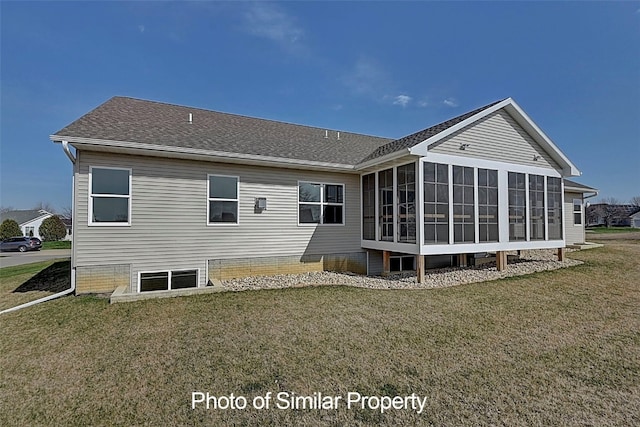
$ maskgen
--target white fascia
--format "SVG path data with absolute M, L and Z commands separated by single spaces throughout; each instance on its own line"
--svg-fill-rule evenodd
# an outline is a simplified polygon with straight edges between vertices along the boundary
M 132 153 L 162 157 L 179 158 L 213 161 L 217 161 L 225 163 L 238 163 L 264 166 L 292 168 L 303 168 L 328 171 L 355 172 L 354 166 L 349 164 L 323 162 L 258 155 L 198 149 L 184 147 L 166 146 L 144 143 L 75 137 L 64 137 L 56 135 L 50 135 L 50 139 L 56 143 L 66 141 L 79 148 L 86 147 L 104 151 L 118 151 L 123 152 L 128 151 Z

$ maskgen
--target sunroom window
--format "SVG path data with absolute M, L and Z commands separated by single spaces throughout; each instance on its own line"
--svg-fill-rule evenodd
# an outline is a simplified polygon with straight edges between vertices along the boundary
M 366 240 L 375 240 L 375 175 L 374 173 L 362 176 L 362 232 L 363 233 L 362 238 Z
M 453 212 L 454 234 L 454 243 L 473 243 L 475 240 L 474 185 L 474 169 L 470 167 L 457 166 L 453 165 Z
M 128 225 L 130 221 L 131 188 L 130 184 L 131 170 L 129 169 L 98 167 L 90 167 L 90 200 L 89 204 L 90 220 L 90 224 L 97 225 Z
M 499 239 L 498 228 L 498 174 L 497 170 L 483 169 L 478 169 L 478 209 L 479 213 L 478 217 L 479 227 L 479 242 L 497 242 Z
M 416 239 L 416 216 L 415 193 L 415 163 L 397 167 L 398 221 L 398 241 L 405 243 L 415 243 Z
M 394 218 L 393 195 L 393 169 L 388 169 L 383 171 L 379 172 L 378 176 L 379 188 L 379 213 L 380 235 L 380 240 L 387 241 L 393 241 L 394 237 Z
M 548 236 L 550 240 L 562 239 L 562 224 L 563 220 L 562 207 L 562 198 L 561 179 L 559 178 L 547 177 L 547 199 L 548 205 L 547 209 L 548 223 Z
M 449 244 L 449 190 L 448 165 L 444 164 L 425 162 L 424 166 L 424 244 Z
M 508 183 L 509 237 L 509 241 L 522 241 L 526 240 L 526 196 L 525 173 L 508 172 Z
M 545 210 L 544 195 L 545 188 L 544 183 L 544 177 L 540 175 L 529 175 L 529 191 L 530 213 L 530 240 L 545 240 L 545 221 L 544 214 Z

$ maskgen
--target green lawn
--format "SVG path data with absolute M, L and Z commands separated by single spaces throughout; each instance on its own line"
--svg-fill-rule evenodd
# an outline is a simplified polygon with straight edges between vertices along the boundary
M 106 299 L 88 296 L 68 297 L 0 316 L 0 425 L 275 425 L 333 426 L 396 425 L 506 425 L 510 426 L 555 425 L 640 425 L 640 244 L 611 242 L 606 247 L 568 254 L 586 262 L 576 267 L 497 281 L 433 290 L 382 291 L 343 287 L 313 287 L 217 294 L 110 305 Z M 315 392 L 346 396 L 349 391 L 369 395 L 416 395 L 427 398 L 425 411 L 419 415 L 411 410 L 376 410 L 340 407 L 336 410 L 245 409 L 239 410 L 191 409 L 191 392 L 252 397 L 283 391 L 309 395 Z
M 53 249 L 71 249 L 71 241 L 48 241 L 42 243 L 42 250 Z
M 622 227 L 596 227 L 592 228 L 587 228 L 587 233 L 602 234 L 621 233 L 640 232 L 640 228 Z

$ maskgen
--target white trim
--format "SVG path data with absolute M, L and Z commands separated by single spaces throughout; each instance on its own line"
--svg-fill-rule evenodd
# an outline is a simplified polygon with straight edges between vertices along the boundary
M 125 141 L 118 141 L 77 137 L 67 137 L 55 135 L 50 135 L 50 140 L 57 143 L 63 140 L 78 146 L 88 146 L 93 150 L 116 152 L 128 152 L 134 154 L 172 158 L 181 158 L 229 163 L 238 163 L 248 165 L 256 165 L 276 167 L 298 168 L 303 165 L 306 169 L 328 170 L 350 172 L 356 171 L 354 165 L 327 162 L 323 162 L 259 155 L 236 153 L 180 147 Z M 136 153 L 136 151 L 144 151 L 144 153 Z
M 207 174 L 207 185 L 206 218 L 206 225 L 215 227 L 220 226 L 238 226 L 240 223 L 240 215 L 239 217 L 240 209 L 240 177 L 235 175 L 211 174 Z M 237 203 L 236 222 L 210 222 L 210 201 L 228 201 Z M 210 177 L 212 176 L 226 178 L 236 178 L 236 199 L 218 198 L 214 198 L 210 197 Z
M 346 222 L 346 186 L 344 183 L 332 182 L 322 182 L 299 180 L 298 179 L 296 188 L 297 212 L 297 225 L 303 227 L 328 226 L 344 226 Z M 300 223 L 300 204 L 316 205 L 320 206 L 320 223 Z M 319 185 L 320 187 L 320 202 L 300 202 L 300 183 Z M 325 185 L 341 186 L 342 188 L 343 198 L 342 203 L 324 202 L 324 191 Z M 323 206 L 342 206 L 342 223 L 324 223 L 324 213 Z M 360 235 L 362 238 L 362 233 Z
M 145 294 L 149 293 L 151 294 L 155 292 L 164 292 L 172 290 L 176 290 L 171 288 L 172 278 L 172 273 L 178 271 L 196 271 L 196 286 L 193 288 L 199 288 L 200 280 L 200 268 L 176 268 L 169 270 L 160 270 L 142 271 L 138 271 L 137 276 L 137 293 L 142 293 L 141 289 L 141 274 L 166 273 L 168 273 L 168 288 L 166 289 L 155 291 L 144 291 Z M 190 287 L 186 289 L 191 289 Z
M 88 226 L 107 227 L 130 227 L 132 222 L 132 182 L 133 178 L 132 173 L 132 168 L 115 167 L 107 166 L 91 166 L 90 164 L 89 169 L 88 196 Z M 97 198 L 126 198 L 128 201 L 128 215 L 127 222 L 93 222 L 93 202 L 94 196 L 92 191 L 93 169 L 123 170 L 128 171 L 129 175 L 128 174 L 129 193 L 127 196 L 116 194 L 100 194 Z
M 547 186 L 548 177 L 544 175 L 543 179 L 544 191 L 543 201 L 544 205 L 544 226 L 545 224 L 544 233 L 544 240 L 549 240 L 549 229 L 548 212 L 549 208 L 548 201 L 548 184 Z
M 525 239 L 527 242 L 531 241 L 531 235 L 530 231 L 531 223 L 531 214 L 530 212 L 531 206 L 529 194 L 530 189 L 529 178 L 530 174 L 525 174 Z
M 375 210 L 374 214 L 375 220 L 375 241 L 380 241 L 381 232 L 380 231 L 380 224 L 379 205 L 380 201 L 379 200 L 379 171 L 374 171 L 373 173 L 375 177 L 374 179 L 375 183 L 375 191 L 374 189 L 375 197 Z
M 549 240 L 547 241 L 539 240 L 537 241 L 517 241 L 504 243 L 496 242 L 479 243 L 475 244 L 427 245 L 423 245 L 421 249 L 423 255 L 443 255 L 464 253 L 485 252 L 516 250 L 539 249 L 547 249 L 563 247 L 566 246 L 564 240 Z
M 505 169 L 514 172 L 520 172 L 530 174 L 544 175 L 561 178 L 561 174 L 556 169 L 524 165 L 515 163 L 503 162 L 491 160 L 470 158 L 446 154 L 434 153 L 430 152 L 419 160 L 424 161 L 454 165 L 498 170 Z
M 480 224 L 479 217 L 479 203 L 478 194 L 479 190 L 478 183 L 479 185 L 478 172 L 478 168 L 474 167 L 473 173 L 474 181 L 473 185 L 474 199 L 474 242 L 479 244 L 479 222 Z

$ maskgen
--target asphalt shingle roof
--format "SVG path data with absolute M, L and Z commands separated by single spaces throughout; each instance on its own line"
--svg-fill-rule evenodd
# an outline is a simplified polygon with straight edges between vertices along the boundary
M 368 161 L 391 153 L 410 148 L 443 131 L 461 122 L 502 101 L 500 100 L 448 120 L 438 124 L 401 138 L 388 143 L 378 148 L 368 156 L 361 161 L 363 162 Z
M 16 221 L 19 225 L 31 221 L 48 213 L 40 210 L 13 210 L 0 213 L 0 223 L 7 219 L 12 219 Z
M 163 103 L 123 97 L 114 97 L 54 134 L 60 137 L 76 137 L 141 143 L 235 153 L 354 165 L 378 147 L 390 141 L 389 139 L 340 131 L 339 137 L 336 130 L 329 130 L 325 139 L 326 129 L 286 123 Z M 187 123 L 191 112 L 194 122 Z
M 232 153 L 265 156 L 341 164 L 354 165 L 411 147 L 435 135 L 500 102 L 498 101 L 396 140 L 347 132 L 339 131 L 274 121 L 126 97 L 114 97 L 54 134 L 56 139 L 83 138 L 127 142 Z M 193 122 L 189 123 L 189 113 L 193 118 Z
M 577 188 L 589 191 L 597 191 L 597 189 L 579 183 L 568 179 L 564 179 L 565 186 L 569 186 L 575 188 Z

